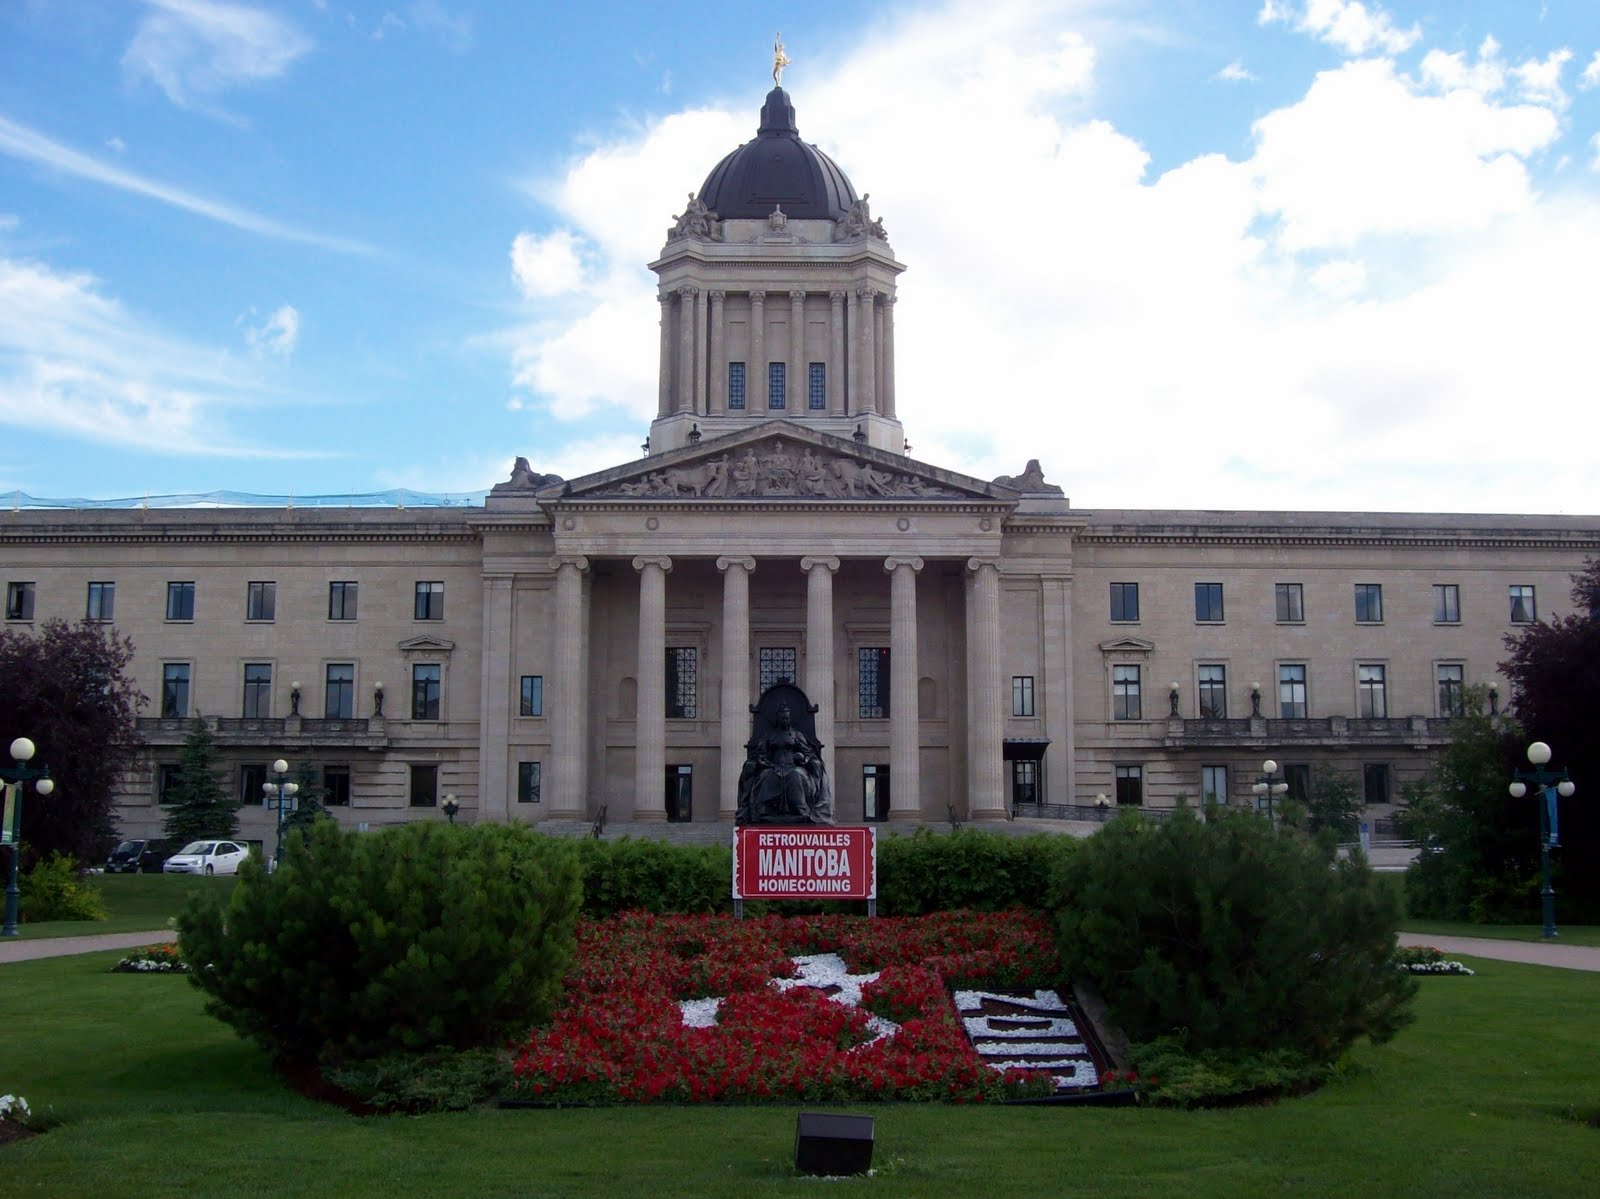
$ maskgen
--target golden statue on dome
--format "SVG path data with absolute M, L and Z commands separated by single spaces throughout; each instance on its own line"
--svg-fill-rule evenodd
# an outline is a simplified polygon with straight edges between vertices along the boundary
M 781 75 L 784 67 L 791 64 L 791 59 L 785 54 L 781 31 L 776 35 L 773 48 L 774 58 L 772 71 L 775 87 L 781 87 Z

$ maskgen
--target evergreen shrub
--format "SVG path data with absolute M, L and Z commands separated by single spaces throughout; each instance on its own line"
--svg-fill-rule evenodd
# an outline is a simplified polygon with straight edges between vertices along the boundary
M 731 910 L 732 847 L 715 845 L 681 845 L 623 837 L 613 842 L 589 839 L 578 842 L 583 891 L 582 910 L 585 916 L 602 918 L 632 909 L 660 913 L 707 913 Z
M 880 836 L 878 842 L 878 910 L 883 915 L 908 916 L 948 910 L 994 911 L 1014 907 L 1043 908 L 1053 892 L 1053 879 L 1079 848 L 1079 839 L 1066 834 L 1002 835 L 964 827 L 945 835 L 923 827 L 908 836 Z
M 246 859 L 227 907 L 194 899 L 179 917 L 180 947 L 195 984 L 208 993 L 207 1010 L 278 1057 L 326 1064 L 438 1049 L 481 1047 L 547 1017 L 559 997 L 560 983 L 574 951 L 574 925 L 580 902 L 580 876 L 573 847 L 523 825 L 415 823 L 364 835 L 323 819 L 289 837 L 280 868 L 270 876 L 257 856 Z
M 49 857 L 36 863 L 19 881 L 19 917 L 24 922 L 105 920 L 109 915 L 103 897 L 98 889 L 86 883 L 73 859 L 59 852 L 53 852 Z

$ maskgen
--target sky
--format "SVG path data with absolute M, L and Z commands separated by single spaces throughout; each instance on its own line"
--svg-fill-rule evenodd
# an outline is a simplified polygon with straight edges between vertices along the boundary
M 882 220 L 903 273 L 896 312 L 897 405 L 916 459 L 982 478 L 1018 473 L 1034 457 L 1078 507 L 1600 514 L 1600 5 L 1593 0 L 963 0 L 915 5 L 813 0 L 803 5 L 445 0 L 3 0 L 0 4 L 0 495 L 108 499 L 229 490 L 298 497 L 407 489 L 470 496 L 507 477 L 515 457 L 569 478 L 637 458 L 656 404 L 658 309 L 649 269 L 674 215 L 720 157 L 754 135 L 779 29 L 801 135 L 832 155 Z

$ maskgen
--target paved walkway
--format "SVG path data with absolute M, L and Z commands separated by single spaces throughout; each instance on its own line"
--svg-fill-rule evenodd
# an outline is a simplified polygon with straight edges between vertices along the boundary
M 116 949 L 124 949 L 176 940 L 176 934 L 170 929 L 161 929 L 157 931 L 91 935 L 72 937 L 31 939 L 7 938 L 0 939 L 0 964 L 19 961 L 54 957 Z

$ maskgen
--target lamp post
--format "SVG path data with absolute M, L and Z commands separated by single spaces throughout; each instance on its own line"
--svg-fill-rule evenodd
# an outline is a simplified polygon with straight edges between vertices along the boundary
M 449 821 L 453 826 L 460 805 L 456 797 L 451 793 L 446 793 L 442 801 L 442 808 Z
M 1288 784 L 1278 773 L 1278 763 L 1270 759 L 1262 763 L 1262 775 L 1252 786 L 1252 792 L 1257 798 L 1259 807 L 1260 801 L 1265 800 L 1266 809 L 1269 820 L 1273 818 L 1273 810 L 1272 801 L 1275 796 L 1280 797 L 1288 792 Z
M 53 792 L 54 784 L 49 777 L 48 765 L 34 770 L 26 765 L 35 755 L 35 744 L 27 737 L 18 737 L 11 743 L 10 753 L 16 764 L 11 768 L 0 767 L 0 781 L 3 785 L 3 802 L 0 806 L 0 843 L 10 847 L 10 865 L 5 896 L 4 925 L 0 935 L 13 938 L 19 935 L 18 923 L 20 838 L 22 795 L 26 781 L 33 781 L 37 794 L 47 796 Z
M 1170 716 L 1174 718 L 1179 717 L 1180 713 L 1179 711 L 1180 685 L 1177 681 L 1172 681 L 1169 685 Z
M 1102 822 L 1106 820 L 1111 806 L 1111 802 L 1105 793 L 1097 793 L 1094 803 L 1098 819 Z
M 281 859 L 286 815 L 286 800 L 291 801 L 298 791 L 298 784 L 287 780 L 288 762 L 283 759 L 277 759 L 270 765 L 272 779 L 263 785 L 263 791 L 270 799 L 275 793 L 277 804 L 276 837 L 276 847 L 272 868 L 275 871 Z
M 1551 880 L 1550 849 L 1559 848 L 1558 797 L 1567 798 L 1575 794 L 1575 785 L 1564 768 L 1560 772 L 1544 769 L 1553 753 L 1547 743 L 1535 742 L 1526 749 L 1527 758 L 1534 768 L 1529 771 L 1514 771 L 1514 780 L 1508 788 L 1511 797 L 1520 799 L 1526 795 L 1531 782 L 1539 793 L 1540 843 L 1542 881 L 1541 893 L 1543 922 L 1542 937 L 1553 938 L 1558 936 L 1554 915 L 1554 892 Z

